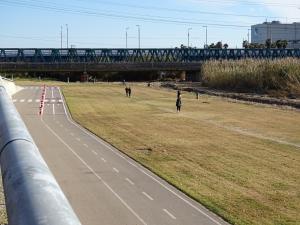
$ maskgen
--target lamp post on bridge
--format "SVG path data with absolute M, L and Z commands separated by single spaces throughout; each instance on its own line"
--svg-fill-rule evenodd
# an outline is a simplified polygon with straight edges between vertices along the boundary
M 206 28 L 206 37 L 205 48 L 209 47 L 208 46 L 208 26 L 207 25 L 202 27 Z
M 138 28 L 138 46 L 140 49 L 140 25 L 136 25 Z
M 61 26 L 60 38 L 61 40 L 61 50 L 62 48 L 62 43 L 63 31 L 63 27 Z
M 69 36 L 69 33 L 68 24 L 64 24 L 66 25 L 67 37 L 67 48 L 69 48 L 69 46 L 68 42 L 69 40 L 68 41 Z
M 188 28 L 188 46 L 187 46 L 189 49 L 190 41 L 190 30 L 192 30 L 192 28 Z
M 128 33 L 129 27 L 127 27 L 126 30 L 126 50 L 128 47 Z

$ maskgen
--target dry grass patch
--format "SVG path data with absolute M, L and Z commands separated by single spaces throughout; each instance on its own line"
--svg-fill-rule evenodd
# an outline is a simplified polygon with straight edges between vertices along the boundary
M 198 102 L 192 94 L 183 93 L 183 111 L 178 114 L 175 110 L 176 92 L 139 86 L 133 86 L 133 98 L 125 98 L 124 86 L 118 85 L 102 85 L 90 86 L 82 85 L 80 86 L 64 86 L 63 91 L 72 114 L 75 120 L 158 174 L 165 179 L 232 223 L 241 225 L 252 224 L 281 224 L 300 224 L 300 145 L 300 113 L 267 107 L 227 102 L 219 98 L 202 96 Z M 285 144 L 280 143 L 283 139 Z

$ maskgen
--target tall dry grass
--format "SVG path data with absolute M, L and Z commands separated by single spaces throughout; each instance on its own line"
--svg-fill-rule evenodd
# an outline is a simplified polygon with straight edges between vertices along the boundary
M 290 58 L 285 59 L 270 60 L 264 59 L 245 59 L 237 61 L 230 60 L 218 61 L 211 61 L 205 62 L 202 68 L 203 80 L 204 85 L 208 86 L 208 87 L 242 91 L 267 92 L 276 90 L 290 94 L 300 96 L 300 59 Z

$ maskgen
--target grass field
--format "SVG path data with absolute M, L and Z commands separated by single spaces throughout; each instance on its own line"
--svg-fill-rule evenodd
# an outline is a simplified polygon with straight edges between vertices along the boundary
M 295 111 L 279 109 L 260 105 L 250 105 L 239 103 L 232 103 L 220 98 L 201 96 L 198 101 L 192 94 L 183 93 L 183 108 L 181 113 L 176 113 L 175 108 L 176 92 L 140 86 L 133 86 L 133 98 L 126 98 L 123 85 L 77 85 L 63 86 L 63 92 L 72 115 L 75 120 L 109 142 L 206 206 L 233 224 L 290 225 L 300 224 L 300 113 Z

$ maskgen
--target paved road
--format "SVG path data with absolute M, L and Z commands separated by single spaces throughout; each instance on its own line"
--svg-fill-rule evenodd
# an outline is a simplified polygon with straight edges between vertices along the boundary
M 43 118 L 38 115 L 40 98 L 42 93 L 41 87 L 25 87 L 22 91 L 13 96 L 13 101 L 22 117 L 47 163 L 81 221 L 85 225 L 181 225 L 223 225 L 227 223 L 146 169 L 102 140 L 82 128 L 71 120 L 60 91 L 57 87 L 47 87 L 45 108 Z

